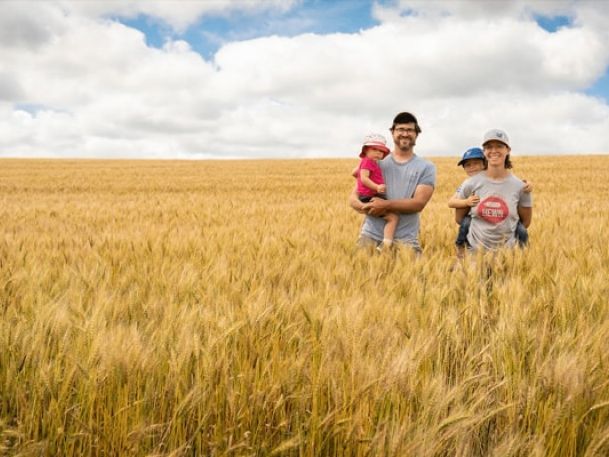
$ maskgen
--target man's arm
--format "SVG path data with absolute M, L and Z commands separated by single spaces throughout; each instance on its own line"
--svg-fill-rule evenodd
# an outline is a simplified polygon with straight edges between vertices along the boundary
M 365 214 L 367 213 L 364 209 L 364 204 L 359 200 L 357 192 L 357 184 L 353 187 L 352 191 L 349 196 L 348 201 L 349 205 L 355 210 L 360 213 Z
M 519 206 L 518 209 L 518 213 L 521 221 L 525 228 L 529 227 L 532 220 L 532 207 L 525 207 Z
M 381 216 L 388 212 L 401 213 L 408 214 L 422 211 L 430 199 L 434 191 L 434 187 L 430 185 L 421 184 L 416 187 L 413 198 L 402 199 L 386 200 L 374 198 L 370 203 L 363 205 L 364 210 L 373 216 Z

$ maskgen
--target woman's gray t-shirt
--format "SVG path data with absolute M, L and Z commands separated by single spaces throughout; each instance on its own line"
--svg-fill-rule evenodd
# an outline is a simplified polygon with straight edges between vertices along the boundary
M 515 235 L 516 227 L 519 220 L 518 207 L 532 207 L 532 198 L 530 193 L 524 192 L 525 183 L 512 174 L 502 180 L 494 180 L 487 177 L 484 171 L 464 181 L 458 191 L 459 198 L 465 199 L 474 194 L 480 197 L 480 201 L 469 213 L 472 218 L 468 236 L 468 241 L 473 250 L 482 247 L 486 249 L 496 249 L 503 246 L 511 247 L 515 245 L 517 241 Z

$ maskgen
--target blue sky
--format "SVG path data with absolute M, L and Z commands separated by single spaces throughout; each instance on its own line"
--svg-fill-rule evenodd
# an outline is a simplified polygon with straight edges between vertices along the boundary
M 604 100 L 609 102 L 609 70 L 603 76 L 596 80 L 597 81 L 584 91 L 586 93 L 592 96 L 603 98 Z
M 0 28 L 0 123 L 0 156 L 143 157 L 192 158 L 281 157 L 349 157 L 362 137 L 371 131 L 386 131 L 388 121 L 397 111 L 408 110 L 417 114 L 425 128 L 417 146 L 427 155 L 455 155 L 475 144 L 481 132 L 494 127 L 507 129 L 518 149 L 530 154 L 609 153 L 609 10 L 594 0 L 527 1 L 441 0 L 428 1 L 302 0 L 64 1 L 27 2 L 4 0 Z M 233 125 L 250 127 L 236 135 Z M 555 135 L 569 128 L 570 136 Z
M 134 19 L 126 19 L 115 16 L 114 19 L 144 32 L 150 46 L 162 47 L 168 37 L 186 40 L 197 52 L 208 59 L 212 58 L 221 45 L 228 42 L 246 40 L 271 35 L 275 35 L 291 37 L 305 33 L 325 34 L 338 33 L 354 33 L 371 27 L 379 23 L 372 16 L 373 2 L 361 0 L 342 0 L 336 1 L 315 0 L 302 2 L 288 11 L 264 10 L 258 12 L 230 11 L 223 14 L 211 14 L 203 17 L 184 31 L 176 31 L 162 21 L 143 14 Z

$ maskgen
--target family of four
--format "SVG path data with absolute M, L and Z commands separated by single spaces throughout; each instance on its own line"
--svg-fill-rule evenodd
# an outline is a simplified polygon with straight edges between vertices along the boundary
M 404 111 L 396 116 L 390 129 L 394 145 L 392 152 L 388 149 L 385 138 L 379 134 L 372 134 L 365 137 L 360 154 L 361 161 L 353 173 L 357 183 L 348 200 L 353 209 L 366 215 L 358 241 L 359 246 L 373 246 L 380 250 L 387 249 L 395 243 L 400 243 L 410 247 L 419 253 L 421 249 L 418 238 L 420 221 L 419 215 L 432 196 L 436 183 L 436 169 L 432 163 L 416 155 L 414 149 L 421 129 L 415 116 Z M 462 257 L 467 250 L 494 250 L 502 247 L 525 246 L 528 240 L 527 229 L 531 222 L 532 214 L 531 185 L 511 173 L 512 164 L 510 158 L 511 147 L 508 135 L 503 130 L 491 129 L 484 135 L 481 148 L 469 148 L 457 164 L 463 167 L 468 177 L 459 187 L 447 204 L 454 209 L 459 229 L 456 243 L 458 256 Z

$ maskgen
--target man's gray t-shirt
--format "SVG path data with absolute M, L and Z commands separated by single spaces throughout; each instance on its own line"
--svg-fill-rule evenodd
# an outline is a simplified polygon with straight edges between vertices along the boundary
M 485 173 L 481 172 L 465 181 L 458 190 L 459 198 L 468 198 L 472 193 L 480 197 L 480 202 L 469 211 L 472 218 L 468 236 L 468 241 L 473 250 L 482 247 L 486 249 L 495 249 L 502 246 L 513 247 L 517 241 L 515 235 L 516 227 L 519 220 L 518 207 L 532 207 L 532 198 L 530 193 L 524 192 L 524 182 L 510 174 L 507 178 L 500 180 L 493 180 L 487 177 Z
M 417 185 L 427 185 L 435 187 L 436 175 L 436 168 L 432 163 L 415 155 L 407 163 L 398 163 L 391 154 L 379 162 L 387 189 L 387 198 L 391 200 L 396 199 L 408 199 L 413 198 Z M 399 214 L 399 220 L 395 235 L 395 240 L 411 245 L 416 248 L 420 248 L 418 239 L 419 227 L 419 212 L 409 214 Z M 383 240 L 383 230 L 386 222 L 382 217 L 366 216 L 362 229 L 360 234 L 379 241 Z

